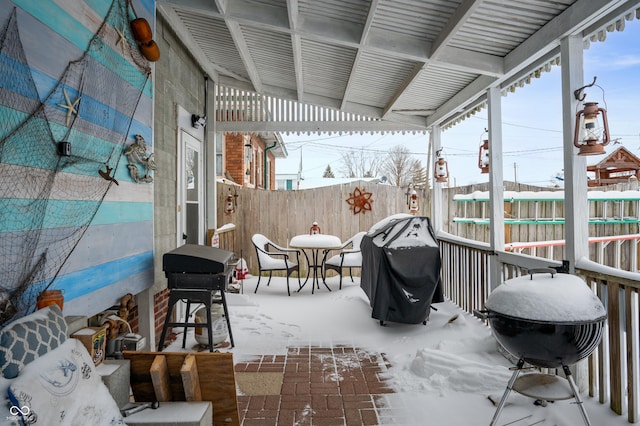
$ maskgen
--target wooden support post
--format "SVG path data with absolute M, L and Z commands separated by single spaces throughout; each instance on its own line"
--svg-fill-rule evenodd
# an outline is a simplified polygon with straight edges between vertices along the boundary
M 180 370 L 186 401 L 202 401 L 202 398 L 196 362 L 196 357 L 192 355 L 187 355 Z
M 163 355 L 156 355 L 150 369 L 150 373 L 156 398 L 157 401 L 162 402 L 171 401 L 173 400 L 171 391 L 169 374 L 166 357 Z

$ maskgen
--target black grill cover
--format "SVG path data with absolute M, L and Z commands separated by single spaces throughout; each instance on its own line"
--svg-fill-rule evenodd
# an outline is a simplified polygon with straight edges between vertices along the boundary
M 372 317 L 381 321 L 388 321 L 411 324 L 421 323 L 429 318 L 430 304 L 444 301 L 440 277 L 441 263 L 440 250 L 428 217 L 412 216 L 411 217 L 393 218 L 379 226 L 374 226 L 363 239 L 361 244 L 362 260 L 361 287 L 369 298 L 372 309 Z

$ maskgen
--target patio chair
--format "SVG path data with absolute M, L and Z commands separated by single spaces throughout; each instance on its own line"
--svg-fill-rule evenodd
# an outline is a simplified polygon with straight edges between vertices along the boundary
M 343 269 L 348 268 L 350 277 L 353 283 L 352 268 L 362 268 L 362 255 L 360 250 L 360 246 L 362 239 L 366 232 L 363 231 L 356 234 L 346 241 L 342 246 L 339 253 L 326 260 L 324 264 L 325 276 L 327 270 L 333 270 L 339 273 L 340 277 L 339 286 L 340 290 L 342 286 Z M 327 250 L 325 254 L 330 251 L 332 250 Z
M 284 248 L 270 241 L 267 237 L 261 234 L 253 234 L 252 241 L 255 247 L 258 261 L 259 272 L 257 285 L 254 293 L 257 293 L 260 282 L 262 271 L 269 271 L 269 279 L 266 286 L 269 286 L 273 271 L 286 271 L 287 289 L 288 294 L 290 297 L 289 280 L 289 275 L 295 270 L 298 274 L 299 289 L 301 288 L 299 266 L 299 251 L 296 249 Z M 295 261 L 290 259 L 295 252 Z

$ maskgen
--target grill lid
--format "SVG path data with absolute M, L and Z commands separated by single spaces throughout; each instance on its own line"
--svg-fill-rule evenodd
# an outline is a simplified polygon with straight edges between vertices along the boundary
M 191 244 L 185 244 L 163 255 L 163 269 L 166 274 L 173 273 L 184 273 L 207 274 L 225 273 L 229 263 L 232 259 L 233 253 L 229 251 L 213 247 Z
M 486 308 L 496 313 L 521 319 L 547 322 L 564 323 L 596 321 L 606 318 L 606 311 L 602 303 L 586 284 L 583 280 L 576 276 L 568 274 L 556 274 L 554 269 L 553 274 L 549 273 L 522 276 L 506 281 L 492 292 L 485 304 Z

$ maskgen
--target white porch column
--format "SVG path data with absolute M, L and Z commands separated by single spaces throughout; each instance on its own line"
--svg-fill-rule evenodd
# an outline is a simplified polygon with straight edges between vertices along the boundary
M 576 261 L 582 257 L 588 257 L 588 215 L 586 157 L 577 155 L 577 149 L 573 144 L 576 108 L 579 102 L 574 96 L 574 90 L 584 85 L 583 70 L 583 41 L 581 36 L 571 36 L 561 40 L 562 109 L 563 119 L 563 145 L 565 188 L 565 224 L 566 256 L 570 263 L 571 272 L 573 273 Z
M 576 108 L 579 101 L 574 98 L 574 90 L 584 85 L 583 70 L 583 41 L 581 36 L 570 36 L 561 40 L 562 109 L 563 121 L 563 145 L 565 188 L 565 223 L 566 257 L 570 264 L 570 272 L 574 273 L 576 261 L 582 257 L 588 257 L 588 211 L 586 158 L 577 155 L 577 149 L 573 144 Z M 573 373 L 580 392 L 586 391 L 588 387 L 588 373 L 586 359 L 572 367 Z
M 205 109 L 207 117 L 207 125 L 205 129 L 205 157 L 206 201 L 205 220 L 207 229 L 217 229 L 217 198 L 216 179 L 217 175 L 216 164 L 216 131 L 217 123 L 215 119 L 217 115 L 216 106 L 216 95 L 215 97 L 216 83 L 210 78 L 206 80 L 206 85 L 205 89 L 207 94 Z
M 155 322 L 154 299 L 153 287 L 152 287 L 141 292 L 135 296 L 135 301 L 138 308 L 138 325 L 139 333 L 146 338 L 146 344 L 142 351 L 153 351 L 156 349 Z
M 432 193 L 431 216 L 433 228 L 436 235 L 443 229 L 443 197 L 442 184 L 435 181 L 435 177 L 431 176 L 429 177 L 432 181 Z M 434 167 L 437 157 L 435 153 L 441 149 L 441 129 L 439 125 L 435 125 L 430 132 L 430 145 L 432 146 L 431 157 L 427 160 L 431 162 L 432 167 Z
M 501 96 L 499 87 L 491 87 L 488 91 L 488 122 L 489 144 L 489 169 L 490 221 L 490 246 L 492 251 L 503 251 L 505 244 L 504 219 L 504 199 L 502 131 L 501 124 L 502 117 L 501 110 Z M 491 256 L 490 261 L 490 269 L 491 289 L 493 289 L 502 282 L 502 268 L 497 256 Z

